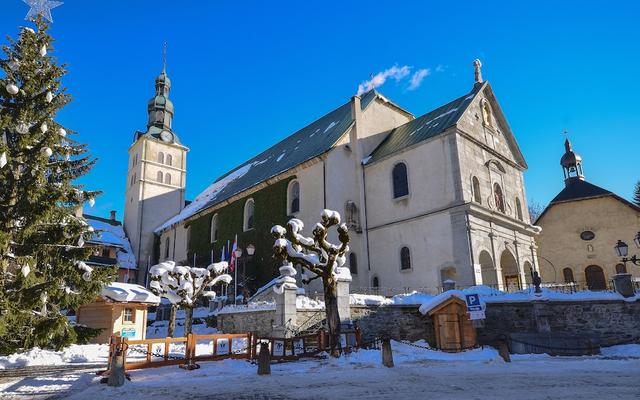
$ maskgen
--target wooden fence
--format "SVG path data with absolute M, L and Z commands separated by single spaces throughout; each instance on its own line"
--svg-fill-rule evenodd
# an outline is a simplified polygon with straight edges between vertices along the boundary
M 259 348 L 258 343 L 268 343 L 272 360 L 277 361 L 290 361 L 305 357 L 311 357 L 328 350 L 328 333 L 322 330 L 315 334 L 286 338 L 261 338 L 250 333 L 240 334 L 212 334 L 206 335 L 190 334 L 185 337 L 132 340 L 116 335 L 111 336 L 110 343 L 109 363 L 111 363 L 113 352 L 120 348 L 124 353 L 124 366 L 125 370 L 152 368 L 174 365 L 192 364 L 196 361 L 213 361 L 225 359 L 257 359 Z M 341 347 L 344 351 L 348 352 L 362 346 L 360 331 L 356 329 L 341 332 Z

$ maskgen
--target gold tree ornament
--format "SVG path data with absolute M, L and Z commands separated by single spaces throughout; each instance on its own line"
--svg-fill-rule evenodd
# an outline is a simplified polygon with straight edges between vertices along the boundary
M 50 22 L 52 23 L 53 21 L 51 10 L 63 4 L 64 3 L 59 1 L 43 0 L 23 0 L 23 2 L 29 5 L 30 9 L 25 18 L 25 20 L 31 21 L 35 21 L 39 14 L 41 15 Z

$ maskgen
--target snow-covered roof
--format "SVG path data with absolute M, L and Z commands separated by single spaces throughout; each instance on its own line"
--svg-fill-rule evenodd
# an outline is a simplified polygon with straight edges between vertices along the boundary
M 160 298 L 147 289 L 139 285 L 117 282 L 112 282 L 103 288 L 101 294 L 103 298 L 118 302 L 144 303 L 158 305 L 160 302 Z
M 117 247 L 117 262 L 119 267 L 125 269 L 137 269 L 137 265 L 134 253 L 129 240 L 120 222 L 118 221 L 107 220 L 102 218 L 89 215 L 84 215 L 86 222 L 95 230 L 89 242 L 101 245 Z
M 352 124 L 351 103 L 348 102 L 339 107 L 291 135 L 243 164 L 217 179 L 207 188 L 190 204 L 179 213 L 162 224 L 154 231 L 158 233 L 173 225 L 190 217 L 205 209 L 216 205 L 254 186 L 324 153 L 332 148 Z M 387 102 L 378 92 L 372 90 L 362 95 L 361 106 L 363 110 L 377 98 Z

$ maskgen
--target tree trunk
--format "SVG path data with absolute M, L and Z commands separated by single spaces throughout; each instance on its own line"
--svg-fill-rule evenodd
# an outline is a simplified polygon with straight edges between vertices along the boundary
M 169 319 L 167 336 L 170 337 L 174 337 L 175 325 L 176 316 L 177 306 L 173 305 L 171 305 Z
M 325 311 L 326 312 L 329 341 L 330 354 L 334 357 L 339 357 L 341 350 L 340 337 L 341 327 L 337 301 L 337 282 L 332 276 L 330 278 L 324 281 L 324 289 Z
M 192 333 L 193 311 L 193 307 L 190 306 L 185 309 L 184 335 L 185 337 L 189 334 Z

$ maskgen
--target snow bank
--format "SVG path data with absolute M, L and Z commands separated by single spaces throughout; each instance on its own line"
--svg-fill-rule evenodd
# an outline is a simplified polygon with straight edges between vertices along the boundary
M 325 305 L 324 301 L 312 299 L 308 297 L 304 296 L 296 296 L 296 305 L 297 309 L 302 310 L 320 310 L 324 309 Z
M 35 348 L 23 353 L 18 353 L 7 356 L 0 357 L 0 369 L 24 367 L 31 366 L 54 365 L 92 363 L 106 363 L 108 356 L 108 345 L 104 344 L 93 344 L 89 345 L 72 345 L 61 351 L 57 351 Z
M 350 294 L 350 305 L 386 305 L 393 304 L 393 301 L 383 296 L 377 295 L 355 294 Z

